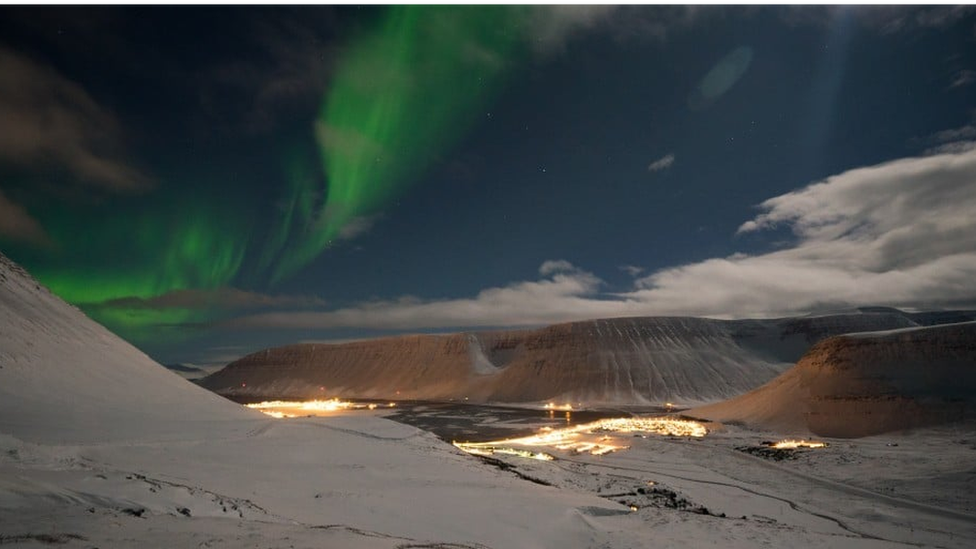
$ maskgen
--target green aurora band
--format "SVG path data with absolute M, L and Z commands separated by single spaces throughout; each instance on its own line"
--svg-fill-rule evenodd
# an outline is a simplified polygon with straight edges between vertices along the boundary
M 180 325 L 211 322 L 229 314 L 214 303 L 202 303 L 192 309 L 136 306 L 128 298 L 148 300 L 176 290 L 193 289 L 205 290 L 247 284 L 254 287 L 282 280 L 299 270 L 344 236 L 343 229 L 363 217 L 376 215 L 434 165 L 484 114 L 484 109 L 528 50 L 526 26 L 534 8 L 513 6 L 394 6 L 385 9 L 370 29 L 352 39 L 337 61 L 314 128 L 314 144 L 308 139 L 290 152 L 284 163 L 287 184 L 268 228 L 252 231 L 253 219 L 261 219 L 261 205 L 228 203 L 227 193 L 213 185 L 165 185 L 148 197 L 113 197 L 80 210 L 74 205 L 50 200 L 37 215 L 54 243 L 53 248 L 20 247 L 18 243 L 5 243 L 33 274 L 55 293 L 132 342 L 160 338 L 159 328 L 172 325 L 171 333 L 187 332 Z
M 493 96 L 515 64 L 512 58 L 524 51 L 525 34 L 521 26 L 532 8 L 505 6 L 396 6 L 389 8 L 375 30 L 356 39 L 339 59 L 315 129 L 326 187 L 324 197 L 315 191 L 315 178 L 309 175 L 309 168 L 291 162 L 292 196 L 262 263 L 273 268 L 272 280 L 279 280 L 306 265 L 343 236 L 343 228 L 361 217 L 374 215 L 403 192 L 481 116 L 480 108 Z
M 25 251 L 30 271 L 55 294 L 84 310 L 88 315 L 131 341 L 139 341 L 151 336 L 158 327 L 214 319 L 215 309 L 209 303 L 202 303 L 195 309 L 162 308 L 158 309 L 115 306 L 111 301 L 126 298 L 153 298 L 174 290 L 190 288 L 214 289 L 231 284 L 241 267 L 249 238 L 248 228 L 230 215 L 219 215 L 213 201 L 197 196 L 157 198 L 151 206 L 123 208 L 117 203 L 100 205 L 84 217 L 64 206 L 48 209 L 42 221 L 56 246 L 54 251 Z

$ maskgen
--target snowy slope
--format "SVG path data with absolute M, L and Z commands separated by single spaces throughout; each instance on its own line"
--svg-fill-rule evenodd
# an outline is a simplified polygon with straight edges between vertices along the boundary
M 593 496 L 544 488 L 486 466 L 421 430 L 368 416 L 281 422 L 234 404 L 171 373 L 51 294 L 7 258 L 0 256 L 0 542 L 23 540 L 26 544 L 67 543 L 72 546 L 140 547 L 152 542 L 159 528 L 140 526 L 142 520 L 168 525 L 167 546 L 195 547 L 222 543 L 221 536 L 251 543 L 266 526 L 328 546 L 369 547 L 431 546 L 451 542 L 500 547 L 561 547 L 582 539 L 613 540 L 638 538 L 600 525 L 603 516 L 627 515 L 625 507 Z M 272 534 L 260 546 L 279 543 Z M 539 509 L 532 517 L 524 514 L 525 507 Z M 507 498 L 517 505 L 498 505 Z
M 489 400 L 517 402 L 555 399 L 566 402 L 652 404 L 699 402 L 739 394 L 774 376 L 783 369 L 780 363 L 749 351 L 736 343 L 730 322 L 695 318 L 621 318 L 556 325 L 525 334 L 516 347 L 517 352 L 498 362 L 502 367 L 497 376 L 487 381 L 484 392 L 475 394 Z M 492 342 L 497 340 L 490 334 L 484 334 L 482 339 Z M 511 344 L 503 336 L 504 346 Z
M 825 436 L 855 437 L 963 420 L 976 413 L 976 321 L 956 324 L 862 333 L 832 338 L 817 344 L 791 369 L 767 384 L 735 399 L 689 411 L 691 415 L 725 422 L 735 421 L 773 430 L 807 432 Z
M 289 524 L 338 524 L 354 546 L 367 546 L 371 536 L 356 531 L 383 532 L 399 545 L 413 540 L 442 539 L 491 543 L 498 547 L 515 546 L 528 537 L 527 547 L 556 547 L 593 528 L 577 523 L 578 509 L 595 509 L 606 515 L 625 514 L 627 510 L 599 498 L 547 490 L 486 467 L 426 433 L 373 416 L 281 423 L 232 403 L 171 373 L 51 294 L 6 257 L 0 258 L 0 499 L 0 534 L 3 540 L 16 533 L 8 529 L 44 517 L 80 515 L 79 525 L 103 516 L 118 524 L 127 509 L 144 509 L 146 515 L 230 518 Z M 482 498 L 495 495 L 542 509 L 543 522 Z M 106 531 L 108 545 L 126 544 L 124 539 L 112 541 L 110 525 Z M 493 526 L 501 520 L 507 529 Z
M 435 399 L 467 399 L 471 401 L 512 403 L 556 400 L 589 404 L 690 404 L 720 400 L 743 393 L 772 379 L 791 365 L 815 342 L 827 336 L 852 332 L 916 326 L 912 320 L 898 310 L 769 320 L 721 320 L 679 317 L 646 317 L 596 320 L 554 325 L 542 329 L 443 335 L 415 335 L 339 344 L 304 344 L 267 349 L 242 358 L 203 380 L 202 385 L 221 394 L 300 398 L 324 394 L 368 398 Z
M 0 253 L 0 431 L 25 440 L 82 441 L 134 438 L 148 431 L 178 435 L 186 422 L 216 421 L 253 416 L 249 412 L 188 382 L 154 362 L 148 357 L 45 289 L 17 265 Z
M 853 500 L 847 492 L 797 489 L 797 479 L 752 461 L 738 467 L 731 477 L 709 469 L 730 461 L 722 444 L 663 439 L 632 454 L 599 456 L 593 465 L 577 461 L 537 462 L 539 477 L 559 476 L 556 486 L 541 486 L 489 466 L 422 431 L 363 412 L 353 416 L 277 420 L 243 410 L 171 374 L 46 292 L 5 258 L 0 258 L 0 352 L 0 542 L 16 547 L 222 547 L 498 549 L 600 548 L 805 546 L 873 548 L 920 538 L 905 526 L 906 511 L 873 498 Z M 659 504 L 633 511 L 610 496 L 615 489 L 643 490 L 651 481 L 673 483 L 687 495 L 731 514 L 727 517 L 698 514 Z M 926 542 L 948 547 L 969 547 L 976 534 L 959 525 L 958 513 L 918 514 L 917 505 L 909 509 Z M 746 469 L 764 485 L 756 488 L 738 479 Z M 833 508 L 871 510 L 871 514 L 839 515 Z M 482 351 L 496 360 L 505 353 Z

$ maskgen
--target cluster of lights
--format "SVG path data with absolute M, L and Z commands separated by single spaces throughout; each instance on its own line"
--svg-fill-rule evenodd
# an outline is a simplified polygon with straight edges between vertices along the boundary
M 558 405 L 552 402 L 544 404 L 544 409 L 549 410 L 569 411 L 573 411 L 574 409 L 572 405 L 568 403 L 562 405 Z
M 505 447 L 485 446 L 487 445 L 454 442 L 453 445 L 468 453 L 485 456 L 490 456 L 496 454 L 501 454 L 512 455 L 525 458 L 546 461 L 551 461 L 555 459 L 552 455 L 542 452 L 535 452 L 513 448 Z
M 668 436 L 703 437 L 708 432 L 704 425 L 698 422 L 666 417 L 648 417 L 646 418 L 619 418 L 607 419 L 560 429 L 544 428 L 537 434 L 525 437 L 478 443 L 454 443 L 460 450 L 480 455 L 488 455 L 499 453 L 544 459 L 535 456 L 540 453 L 517 449 L 519 447 L 537 447 L 542 446 L 578 454 L 587 453 L 597 456 L 629 448 L 619 443 L 606 433 L 647 433 Z
M 380 406 L 374 403 L 365 404 L 342 401 L 336 398 L 326 400 L 296 401 L 267 401 L 256 403 L 246 404 L 247 407 L 258 410 L 272 417 L 279 418 L 286 418 L 299 417 L 339 411 L 365 409 L 374 410 Z M 397 405 L 393 402 L 389 402 L 385 407 L 393 408 Z
M 827 443 L 819 441 L 813 441 L 789 439 L 777 442 L 771 445 L 773 448 L 780 449 L 816 448 L 822 448 L 827 446 Z

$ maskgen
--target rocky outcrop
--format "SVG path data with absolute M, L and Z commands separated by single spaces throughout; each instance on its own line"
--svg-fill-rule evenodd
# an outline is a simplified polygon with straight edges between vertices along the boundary
M 355 398 L 466 399 L 476 402 L 535 402 L 552 400 L 592 404 L 695 404 L 736 396 L 766 382 L 785 370 L 815 341 L 822 337 L 866 329 L 879 330 L 917 325 L 898 310 L 773 320 L 724 320 L 672 317 L 619 318 L 561 324 L 539 329 L 443 335 L 415 335 L 339 344 L 305 344 L 268 349 L 242 358 L 203 380 L 202 385 L 224 395 L 303 398 L 321 395 Z
M 691 415 L 723 422 L 737 422 L 778 431 L 808 432 L 822 436 L 841 437 L 858 437 L 968 419 L 976 413 L 976 321 L 955 324 L 833 337 L 817 344 L 792 368 L 767 384 L 742 396 L 720 403 L 691 410 Z

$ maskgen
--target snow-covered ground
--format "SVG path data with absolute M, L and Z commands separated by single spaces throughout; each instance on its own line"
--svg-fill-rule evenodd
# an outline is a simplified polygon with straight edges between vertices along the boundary
M 253 537 L 245 546 L 282 545 L 282 531 L 302 543 L 315 546 L 394 547 L 407 543 L 459 543 L 497 547 L 554 547 L 601 534 L 599 525 L 589 526 L 579 517 L 627 512 L 619 506 L 594 497 L 539 487 L 485 466 L 421 431 L 379 418 L 361 416 L 302 420 L 244 419 L 229 432 L 188 432 L 182 441 L 111 442 L 78 446 L 31 445 L 6 436 L 3 440 L 0 475 L 0 514 L 5 517 L 0 531 L 7 537 L 34 534 L 71 534 L 85 538 L 84 546 L 143 546 L 155 528 L 165 528 L 173 535 L 167 546 L 199 546 L 197 531 L 235 547 Z
M 294 535 L 315 546 L 382 547 L 448 542 L 506 547 L 549 547 L 593 536 L 611 540 L 614 529 L 600 527 L 601 516 L 621 512 L 619 506 L 592 496 L 540 488 L 483 465 L 422 431 L 377 417 L 359 416 L 282 423 L 223 399 L 178 377 L 51 294 L 11 261 L 0 255 L 0 541 L 32 545 L 58 542 L 89 547 L 146 546 L 196 547 L 222 543 L 228 546 L 287 546 Z M 537 510 L 526 515 L 523 505 Z M 593 514 L 592 522 L 578 519 Z
M 497 456 L 516 465 L 522 474 L 560 486 L 583 489 L 638 508 L 634 514 L 649 528 L 648 533 L 660 537 L 660 528 L 667 528 L 675 538 L 693 539 L 689 546 L 703 546 L 714 542 L 733 547 L 778 544 L 797 547 L 824 546 L 828 547 L 913 545 L 947 547 L 971 547 L 976 541 L 976 448 L 973 424 L 906 435 L 848 440 L 826 440 L 830 445 L 822 449 L 797 451 L 791 459 L 777 460 L 755 456 L 741 449 L 760 446 L 761 441 L 782 439 L 783 434 L 755 432 L 732 427 L 720 430 L 703 439 L 634 438 L 630 450 L 602 456 L 556 454 L 557 461 L 547 462 Z M 675 501 L 686 510 L 674 511 L 669 508 Z M 664 497 L 674 491 L 676 499 Z M 707 508 L 708 516 L 697 515 Z
M 225 432 L 188 432 L 182 441 L 111 442 L 79 445 L 29 444 L 9 436 L 0 436 L 0 532 L 5 542 L 41 546 L 56 538 L 69 547 L 604 547 L 756 547 L 766 545 L 805 547 L 887 547 L 901 544 L 946 547 L 971 547 L 976 541 L 976 507 L 974 493 L 976 442 L 972 427 L 852 441 L 831 441 L 829 448 L 799 452 L 795 460 L 771 461 L 735 449 L 781 435 L 727 428 L 701 439 L 634 437 L 628 450 L 597 457 L 554 451 L 555 462 L 500 456 L 524 476 L 553 485 L 547 487 L 483 463 L 422 431 L 375 416 L 373 412 L 355 411 L 344 416 L 291 419 L 244 419 Z
M 733 449 L 764 435 L 727 429 L 700 440 L 634 438 L 631 450 L 598 457 L 565 455 L 550 463 L 510 458 L 521 476 L 485 463 L 426 432 L 380 417 L 380 411 L 355 411 L 327 417 L 276 420 L 213 395 L 171 373 L 55 297 L 0 254 L 0 544 L 29 547 L 170 547 L 517 548 L 744 547 L 763 546 L 881 547 L 899 543 L 969 548 L 976 540 L 972 499 L 973 437 L 949 430 L 903 438 L 898 447 L 882 446 L 881 440 L 843 444 L 788 464 L 768 462 Z M 649 480 L 664 488 L 648 495 Z M 868 464 L 876 459 L 886 467 L 872 469 Z M 552 485 L 524 480 L 529 476 Z

